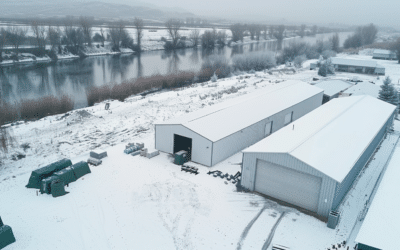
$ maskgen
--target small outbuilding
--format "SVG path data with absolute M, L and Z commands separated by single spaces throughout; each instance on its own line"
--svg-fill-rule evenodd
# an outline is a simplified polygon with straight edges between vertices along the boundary
M 325 103 L 331 100 L 331 99 L 339 97 L 340 94 L 344 91 L 354 85 L 350 83 L 342 80 L 327 80 L 325 81 L 321 81 L 315 84 L 314 86 L 318 87 L 324 90 L 323 101 L 323 103 Z
M 375 49 L 373 53 L 373 59 L 379 59 L 392 60 L 396 60 L 397 58 L 397 56 L 395 52 L 388 50 L 379 49 Z
M 249 94 L 243 95 L 203 109 L 167 121 L 155 123 L 155 148 L 163 152 L 174 154 L 182 150 L 188 151 L 189 160 L 207 166 L 213 166 L 249 146 L 257 142 L 318 107 L 322 104 L 323 90 L 300 81 L 288 81 L 268 86 Z
M 396 150 L 386 170 L 375 194 L 372 199 L 372 203 L 369 208 L 355 241 L 358 243 L 358 250 L 384 250 L 399 249 L 400 243 L 400 215 L 398 211 L 399 209 L 400 185 L 399 181 L 400 177 L 400 170 L 399 166 L 400 158 L 399 150 Z
M 344 72 L 357 73 L 368 74 L 381 75 L 385 75 L 385 68 L 376 61 L 372 60 L 359 60 L 361 59 L 344 58 L 334 57 L 329 59 L 337 72 Z M 318 67 L 318 63 L 311 63 L 310 66 L 310 70 L 316 69 Z
M 369 82 L 360 82 L 349 88 L 342 93 L 342 96 L 354 96 L 365 95 L 369 95 L 373 97 L 378 98 L 380 89 L 381 89 L 380 86 L 377 85 Z
M 330 212 L 337 209 L 358 175 L 384 137 L 387 130 L 393 122 L 395 106 L 369 96 L 356 96 L 358 97 L 336 98 L 243 151 L 242 177 L 241 182 L 242 186 L 252 191 L 256 191 L 269 197 L 295 206 L 320 218 L 328 218 Z

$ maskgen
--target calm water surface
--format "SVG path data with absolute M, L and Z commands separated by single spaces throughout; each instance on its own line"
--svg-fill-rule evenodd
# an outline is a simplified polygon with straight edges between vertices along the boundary
M 107 84 L 119 83 L 126 80 L 143 76 L 149 76 L 155 74 L 166 74 L 180 70 L 199 70 L 203 61 L 211 55 L 222 55 L 229 59 L 236 54 L 241 54 L 256 51 L 276 51 L 276 41 L 269 41 L 256 44 L 243 45 L 231 47 L 217 48 L 211 51 L 199 49 L 185 49 L 172 52 L 162 51 L 157 51 L 145 52 L 138 55 L 132 54 L 126 55 L 106 56 L 90 57 L 83 59 L 60 61 L 55 63 L 45 64 L 30 64 L 6 67 L 0 68 L 0 98 L 8 102 L 16 102 L 25 99 L 34 99 L 49 95 L 59 96 L 66 94 L 70 96 L 74 99 L 76 108 L 84 107 L 87 105 L 85 92 L 89 87 Z M 284 40 L 284 46 L 293 40 L 311 43 L 315 43 L 317 39 L 323 39 L 327 40 L 332 34 L 323 34 L 315 37 L 293 38 Z M 341 44 L 350 33 L 345 32 L 339 34 Z

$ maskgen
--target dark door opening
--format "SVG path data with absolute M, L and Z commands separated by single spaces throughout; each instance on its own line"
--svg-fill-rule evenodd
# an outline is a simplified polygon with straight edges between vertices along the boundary
M 192 144 L 192 140 L 193 139 L 182 136 L 174 134 L 174 154 L 182 150 L 184 150 L 188 152 L 187 159 L 189 162 L 191 159 Z

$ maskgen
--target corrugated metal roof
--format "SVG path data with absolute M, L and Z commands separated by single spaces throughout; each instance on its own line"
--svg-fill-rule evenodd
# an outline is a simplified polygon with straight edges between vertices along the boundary
M 332 64 L 337 65 L 357 66 L 361 67 L 380 68 L 384 68 L 384 67 L 377 63 L 379 62 L 372 60 L 364 60 L 352 59 L 344 58 L 332 57 L 331 60 Z
M 380 249 L 399 249 L 400 243 L 399 233 L 400 231 L 400 214 L 398 210 L 400 205 L 400 187 L 399 183 L 400 175 L 400 152 L 398 146 L 394 153 L 375 195 L 369 208 L 366 217 L 356 238 L 356 242 Z
M 336 95 L 337 94 L 347 89 L 352 86 L 352 84 L 341 80 L 328 80 L 319 82 L 317 84 L 313 85 L 324 90 L 324 94 L 330 96 Z
M 384 54 L 389 55 L 394 53 L 388 50 L 379 49 L 375 49 L 373 53 L 376 54 Z
M 242 152 L 277 153 L 287 153 L 291 155 L 335 180 L 341 183 L 369 144 L 391 115 L 395 109 L 395 106 L 369 96 L 358 96 L 356 97 L 350 97 L 334 99 L 299 119 L 245 150 Z
M 343 92 L 346 94 L 350 94 L 353 96 L 365 95 L 369 95 L 375 97 L 376 99 L 379 95 L 380 86 L 367 82 L 360 82 L 358 83 L 352 87 Z
M 323 92 L 321 89 L 300 81 L 287 81 L 281 83 L 266 87 L 262 90 L 258 90 L 252 93 L 228 100 L 221 103 L 167 121 L 155 123 L 156 124 L 180 124 L 212 141 L 217 141 L 225 137 L 241 130 L 253 124 L 292 106 L 309 98 Z

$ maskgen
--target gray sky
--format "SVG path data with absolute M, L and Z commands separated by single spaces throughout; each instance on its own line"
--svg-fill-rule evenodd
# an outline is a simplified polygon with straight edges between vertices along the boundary
M 178 7 L 185 9 L 197 15 L 207 15 L 220 16 L 224 18 L 231 18 L 235 17 L 246 18 L 256 18 L 262 20 L 278 20 L 285 19 L 290 22 L 303 22 L 312 23 L 316 22 L 352 24 L 362 24 L 373 23 L 379 25 L 397 26 L 400 25 L 400 0 L 332 0 L 330 1 L 322 0 L 225 0 L 144 0 L 143 2 L 159 6 Z M 102 0 L 104 1 L 134 5 L 138 0 Z

